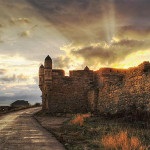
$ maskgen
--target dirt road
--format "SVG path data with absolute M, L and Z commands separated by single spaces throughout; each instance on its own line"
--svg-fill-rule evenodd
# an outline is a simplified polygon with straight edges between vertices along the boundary
M 0 150 L 64 150 L 64 147 L 48 132 L 38 124 L 36 120 L 32 117 L 33 113 L 37 112 L 40 108 L 30 108 L 32 109 L 28 109 L 20 111 L 13 113 L 8 114 L 0 117 Z

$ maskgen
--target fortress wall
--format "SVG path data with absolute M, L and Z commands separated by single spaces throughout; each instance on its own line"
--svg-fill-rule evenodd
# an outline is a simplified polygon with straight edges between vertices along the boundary
M 116 109 L 117 104 L 119 100 L 119 96 L 121 93 L 121 92 L 123 85 L 123 81 L 120 81 L 120 76 L 111 76 L 109 75 L 105 76 L 107 75 L 100 77 L 102 78 L 104 82 L 103 81 L 103 86 L 99 88 L 98 97 L 97 108 L 100 113 L 106 113 L 110 112 L 112 113 L 116 113 L 117 110 Z
M 119 97 L 118 111 L 120 109 L 127 109 L 127 110 L 134 105 L 140 110 L 140 109 L 142 110 L 149 111 L 150 113 L 150 64 L 144 62 L 144 63 L 135 68 L 129 69 L 127 72 L 126 76 L 125 81 L 122 92 Z
M 143 107 L 146 111 L 150 111 L 150 65 L 147 64 L 149 63 L 143 63 L 137 67 L 126 70 L 126 74 L 120 78 L 121 76 L 119 75 L 114 78 L 114 76 L 113 75 L 103 74 L 100 78 L 102 78 L 98 80 L 103 81 L 103 86 L 99 87 L 98 102 L 98 108 L 99 112 L 104 113 L 115 113 L 119 111 L 126 110 L 126 111 L 134 105 L 139 109 L 143 109 Z M 117 80 L 118 77 L 118 82 Z
M 97 112 L 97 108 L 98 98 L 98 89 L 97 88 L 93 89 L 95 88 L 91 89 L 90 89 L 87 94 L 88 104 L 91 112 Z
M 88 73 L 88 72 L 83 73 L 82 71 L 83 74 L 76 76 L 59 78 L 53 78 L 52 85 L 52 90 L 49 97 L 49 108 L 50 112 L 56 113 L 60 113 L 64 112 L 67 113 L 84 112 L 88 112 L 89 110 L 89 108 L 87 100 L 87 92 L 93 85 L 94 80 L 92 72 Z
M 87 67 L 83 70 L 76 70 L 70 71 L 70 76 L 68 77 L 65 76 L 64 70 L 59 69 L 55 69 L 51 70 L 52 62 L 51 58 L 48 55 L 45 60 L 45 66 L 41 65 L 39 71 L 39 86 L 42 92 L 42 96 L 43 110 L 48 110 L 52 113 L 79 113 L 91 111 L 91 112 L 108 113 L 113 114 L 122 111 L 130 111 L 133 106 L 140 110 L 150 111 L 150 62 L 144 62 L 137 67 L 127 69 L 101 68 L 100 70 L 93 72 Z M 48 73 L 49 74 L 44 74 L 45 68 Z M 46 80 L 47 76 L 49 80 Z

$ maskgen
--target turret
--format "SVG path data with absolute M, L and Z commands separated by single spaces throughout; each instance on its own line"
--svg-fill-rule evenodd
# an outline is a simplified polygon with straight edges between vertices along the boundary
M 44 84 L 44 66 L 42 64 L 39 69 L 39 86 L 42 92 L 42 88 Z
M 44 77 L 45 85 L 45 89 L 50 90 L 52 85 L 52 60 L 49 55 L 45 58 L 44 67 Z
M 48 69 L 52 69 L 52 60 L 50 56 L 49 55 L 45 58 L 44 67 L 44 68 Z
M 89 71 L 90 69 L 86 66 L 84 69 L 85 71 Z

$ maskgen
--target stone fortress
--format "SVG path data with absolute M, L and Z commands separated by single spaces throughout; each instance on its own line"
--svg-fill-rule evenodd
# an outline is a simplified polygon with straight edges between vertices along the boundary
M 143 109 L 150 112 L 150 62 L 146 61 L 139 65 L 139 66 L 127 69 L 103 68 L 98 69 L 100 70 L 95 71 L 91 70 L 87 67 L 84 68 L 84 70 L 73 70 L 69 72 L 69 76 L 65 76 L 64 70 L 58 69 L 52 69 L 52 60 L 49 55 L 45 59 L 44 65 L 41 65 L 39 69 L 39 86 L 42 93 L 42 109 L 50 113 L 83 113 L 87 112 L 106 113 L 114 114 L 118 112 L 124 110 L 128 110 L 129 106 L 135 105 L 139 109 Z

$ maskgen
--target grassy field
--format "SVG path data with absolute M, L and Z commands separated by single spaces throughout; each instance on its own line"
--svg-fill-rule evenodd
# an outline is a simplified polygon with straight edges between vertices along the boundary
M 108 150 L 106 149 L 115 150 L 146 150 L 150 149 L 149 144 L 150 146 L 150 132 L 149 125 L 148 125 L 143 122 L 134 122 L 130 123 L 117 119 L 110 119 L 102 117 L 91 117 L 87 115 L 78 115 L 73 117 L 69 120 L 63 123 L 64 124 L 60 127 L 55 129 L 55 128 L 52 129 L 47 127 L 47 129 L 51 131 L 57 138 L 57 139 L 65 145 L 66 149 L 71 150 Z

